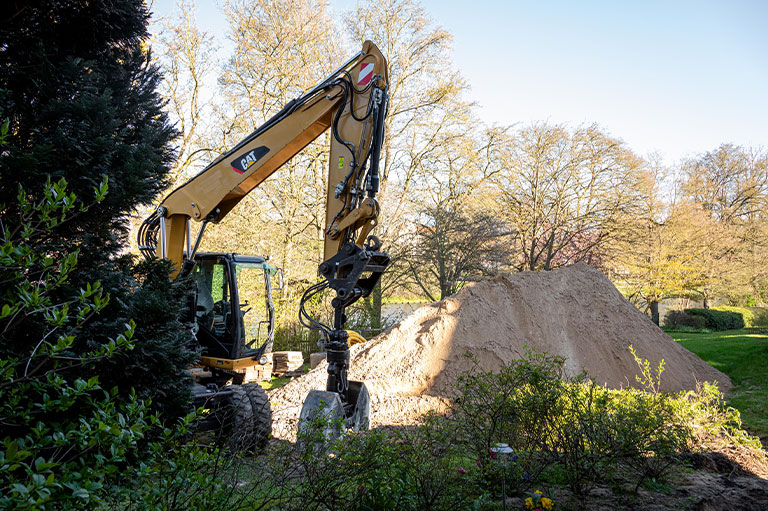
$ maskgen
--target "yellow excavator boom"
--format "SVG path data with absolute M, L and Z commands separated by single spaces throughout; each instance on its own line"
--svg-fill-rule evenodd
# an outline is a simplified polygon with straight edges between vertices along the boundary
M 377 148 L 372 144 L 376 130 L 384 127 L 375 125 L 377 120 L 383 121 L 388 83 L 386 59 L 372 41 L 366 41 L 360 52 L 310 91 L 288 103 L 282 110 L 230 150 L 220 156 L 197 175 L 176 189 L 164 199 L 153 219 L 159 229 L 159 239 L 140 239 L 140 249 L 151 256 L 158 241 L 162 257 L 174 262 L 174 276 L 182 270 L 185 250 L 189 260 L 200 242 L 191 240 L 190 222 L 218 223 L 250 192 L 306 146 L 333 126 L 329 159 L 324 260 L 338 252 L 350 233 L 357 233 L 355 241 L 360 247 L 376 223 L 379 208 L 375 200 L 375 192 L 365 197 L 367 183 L 362 182 L 367 162 L 378 167 L 378 154 L 371 155 Z M 367 180 L 379 181 L 377 173 Z

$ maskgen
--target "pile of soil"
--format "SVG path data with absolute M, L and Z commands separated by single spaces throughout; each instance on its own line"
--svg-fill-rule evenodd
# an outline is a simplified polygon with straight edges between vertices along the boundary
M 631 344 L 641 358 L 649 360 L 654 368 L 663 359 L 667 366 L 661 378 L 662 390 L 673 391 L 694 389 L 699 381 L 715 381 L 724 392 L 732 386 L 728 377 L 683 348 L 625 299 L 605 275 L 584 263 L 549 272 L 525 272 L 468 285 L 455 296 L 421 308 L 373 340 L 351 347 L 350 380 L 364 380 L 371 394 L 372 425 L 410 424 L 427 410 L 443 410 L 456 377 L 470 369 L 474 363 L 464 355 L 472 352 L 482 370 L 495 371 L 526 353 L 526 346 L 535 350 L 565 357 L 566 373 L 573 375 L 585 370 L 599 383 L 612 388 L 635 386 L 638 367 L 629 349 Z M 324 362 L 306 375 L 271 393 L 276 436 L 284 437 L 299 413 L 302 402 L 310 389 L 324 389 L 328 366 Z

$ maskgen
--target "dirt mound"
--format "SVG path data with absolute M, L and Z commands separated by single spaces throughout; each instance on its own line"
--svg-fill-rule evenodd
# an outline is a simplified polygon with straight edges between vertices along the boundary
M 632 344 L 639 356 L 650 361 L 654 368 L 662 358 L 667 362 L 661 385 L 664 390 L 694 389 L 697 381 L 717 381 L 724 392 L 731 386 L 728 377 L 683 348 L 626 300 L 602 273 L 582 263 L 559 270 L 539 273 L 525 272 L 469 285 L 455 296 L 421 308 L 376 338 L 352 347 L 350 379 L 365 381 L 370 391 L 373 424 L 407 424 L 426 410 L 444 408 L 450 387 L 457 377 L 473 364 L 463 355 L 473 353 L 483 370 L 494 371 L 524 354 L 526 345 L 536 350 L 566 357 L 566 372 L 573 375 L 585 370 L 598 382 L 613 388 L 634 386 L 638 368 L 629 350 Z M 309 389 L 324 389 L 327 365 L 323 363 L 308 374 L 271 393 L 277 437 L 285 434 L 286 420 L 297 417 L 301 403 Z

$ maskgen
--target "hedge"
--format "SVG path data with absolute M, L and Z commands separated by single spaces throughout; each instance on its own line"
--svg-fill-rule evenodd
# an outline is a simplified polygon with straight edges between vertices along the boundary
M 749 309 L 753 316 L 753 320 L 754 326 L 761 327 L 768 327 L 768 308 L 762 307 L 750 307 Z
M 747 308 L 742 307 L 728 306 L 718 306 L 711 308 L 714 310 L 734 313 L 737 314 L 741 314 L 744 323 L 744 327 L 749 328 L 754 327 L 756 323 L 755 321 L 755 317 L 752 311 Z
M 687 314 L 687 313 L 681 310 L 672 310 L 667 312 L 664 318 L 664 327 L 675 330 L 682 328 L 687 328 L 700 330 L 706 327 L 706 320 L 701 316 Z
M 693 308 L 689 309 L 685 309 L 685 312 L 690 315 L 702 316 L 706 322 L 706 327 L 715 330 L 719 331 L 744 328 L 745 322 L 741 313 L 714 309 Z

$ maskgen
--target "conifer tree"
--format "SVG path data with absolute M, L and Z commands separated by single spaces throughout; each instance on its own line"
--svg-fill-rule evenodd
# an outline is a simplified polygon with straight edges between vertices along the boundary
M 61 292 L 67 296 L 88 282 L 101 281 L 105 293 L 111 296 L 110 304 L 85 324 L 77 339 L 86 345 L 102 344 L 132 318 L 136 323 L 136 349 L 95 368 L 103 387 L 117 386 L 125 396 L 133 386 L 140 397 L 152 397 L 158 407 L 174 415 L 184 411 L 189 392 L 185 368 L 195 355 L 186 347 L 191 338 L 179 318 L 186 301 L 184 283 L 169 284 L 166 265 L 157 262 L 137 264 L 125 253 L 128 215 L 140 205 L 147 204 L 167 186 L 169 167 L 174 157 L 172 143 L 175 133 L 162 109 L 163 103 L 156 90 L 160 77 L 147 46 L 149 11 L 142 0 L 8 0 L 0 13 L 0 118 L 9 120 L 7 142 L 0 151 L 0 218 L 9 220 L 19 217 L 17 194 L 21 185 L 31 200 L 49 177 L 55 183 L 64 177 L 68 191 L 81 198 L 92 196 L 92 190 L 106 178 L 110 190 L 104 199 L 36 239 L 36 246 L 56 262 L 77 251 L 78 263 Z M 31 319 L 2 334 L 0 350 L 18 354 L 29 350 L 45 326 Z

